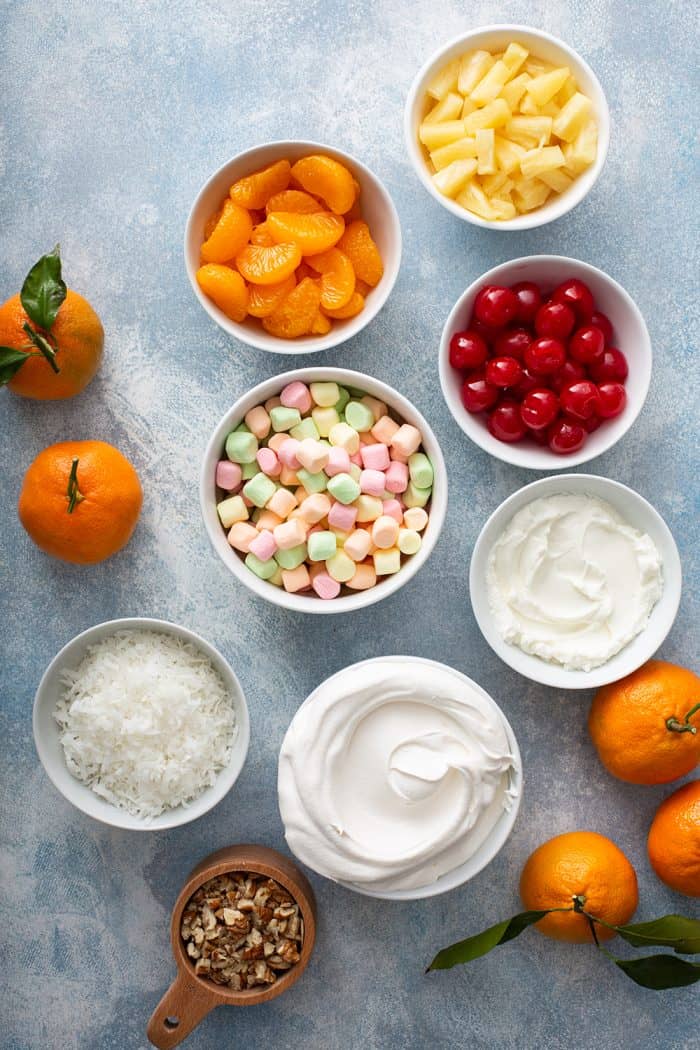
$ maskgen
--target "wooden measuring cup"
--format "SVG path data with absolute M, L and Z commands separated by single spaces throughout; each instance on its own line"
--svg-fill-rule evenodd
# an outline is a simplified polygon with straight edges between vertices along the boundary
M 171 941 L 178 974 L 151 1016 L 147 1028 L 147 1035 L 151 1043 L 162 1050 L 169 1050 L 181 1043 L 211 1010 L 221 1005 L 247 1006 L 265 1002 L 283 993 L 300 977 L 308 962 L 314 945 L 316 905 L 312 887 L 306 878 L 291 860 L 274 850 L 264 846 L 247 844 L 225 847 L 204 858 L 193 870 L 179 894 L 173 910 L 171 924 Z M 199 886 L 213 878 L 233 871 L 248 872 L 264 875 L 277 881 L 286 889 L 298 904 L 304 924 L 304 934 L 299 961 L 290 969 L 280 974 L 274 984 L 236 991 L 196 975 L 180 933 L 183 910 Z

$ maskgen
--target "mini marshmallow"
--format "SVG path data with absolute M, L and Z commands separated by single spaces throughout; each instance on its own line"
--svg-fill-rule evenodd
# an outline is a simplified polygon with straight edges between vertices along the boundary
M 361 494 L 357 499 L 357 522 L 372 522 L 381 516 L 383 512 L 383 507 L 382 500 L 377 497 L 364 494 Z
M 311 417 L 305 417 L 300 423 L 292 428 L 290 432 L 291 436 L 300 441 L 306 438 L 311 438 L 318 440 L 320 436 L 314 421 Z
M 279 446 L 277 450 L 277 454 L 280 461 L 283 465 L 294 470 L 298 469 L 300 465 L 297 454 L 300 447 L 300 443 L 297 439 L 289 437 L 285 437 L 285 439 Z
M 392 517 L 400 525 L 403 521 L 403 510 L 401 505 L 398 500 L 394 499 L 383 500 L 383 506 L 382 511 L 383 515 Z
M 340 583 L 347 583 L 354 575 L 356 571 L 356 562 L 341 550 L 336 552 L 331 558 L 327 559 L 325 563 L 326 569 L 331 578 Z
M 269 581 L 278 571 L 278 565 L 274 559 L 263 561 L 250 552 L 246 555 L 245 562 L 246 567 L 252 571 L 257 576 L 262 579 Z
M 430 488 L 433 484 L 434 476 L 433 468 L 427 456 L 423 453 L 416 452 L 409 457 L 408 466 L 410 478 L 414 485 L 419 488 L 424 489 Z
M 276 396 L 270 398 L 265 401 L 264 406 L 265 409 L 269 414 L 273 408 L 278 407 L 282 404 L 280 397 Z
M 403 423 L 396 432 L 391 439 L 390 443 L 392 450 L 399 453 L 403 456 L 408 457 L 417 451 L 420 446 L 422 440 L 420 431 L 415 427 L 409 424 Z
M 384 514 L 374 521 L 371 532 L 371 538 L 376 547 L 380 549 L 388 549 L 396 545 L 399 534 L 399 524 L 394 518 Z
M 337 501 L 332 504 L 328 513 L 328 525 L 345 531 L 350 531 L 354 526 L 357 515 L 357 508 L 352 505 L 346 505 Z
M 385 475 L 381 470 L 365 469 L 361 471 L 359 483 L 361 491 L 369 495 L 381 497 L 385 489 Z
M 328 437 L 329 433 L 333 426 L 340 422 L 340 417 L 335 407 L 327 407 L 325 408 L 316 406 L 312 411 L 311 416 L 321 437 Z
M 359 433 L 368 432 L 375 421 L 372 411 L 368 406 L 359 401 L 354 401 L 350 400 L 346 406 L 345 411 L 345 419 L 348 424 Z
M 266 509 L 271 511 L 282 519 L 286 519 L 297 505 L 297 500 L 293 493 L 287 489 L 280 486 L 268 502 Z
M 359 434 L 350 426 L 344 422 L 340 422 L 330 429 L 329 435 L 330 445 L 339 446 L 345 449 L 350 456 L 358 452 L 360 445 Z
M 260 510 L 256 510 L 255 515 L 256 526 L 258 530 L 265 529 L 273 531 L 276 526 L 282 523 L 283 519 L 275 513 L 267 508 Z
M 249 480 L 255 476 L 259 472 L 259 467 L 257 463 L 257 458 L 255 458 L 250 462 L 242 465 L 241 469 L 242 471 L 242 479 L 244 482 Z
M 312 579 L 312 588 L 321 599 L 328 600 L 337 597 L 340 592 L 341 585 L 326 572 L 324 571 L 315 575 Z
M 290 468 L 283 466 L 280 475 L 279 480 L 282 485 L 290 487 L 292 486 L 296 486 L 300 483 L 296 472 Z
M 240 465 L 229 460 L 222 460 L 217 463 L 215 478 L 215 482 L 218 487 L 228 492 L 232 492 L 240 487 L 242 480 L 242 473 Z
M 270 478 L 275 478 L 279 476 L 282 468 L 276 453 L 270 447 L 264 447 L 258 450 L 257 457 L 257 462 L 261 470 Z
M 339 446 L 332 447 L 328 450 L 328 459 L 324 469 L 326 474 L 329 478 L 341 473 L 348 473 L 351 463 L 350 458 L 346 450 Z
M 328 478 L 322 470 L 313 473 L 303 468 L 299 468 L 297 475 L 299 481 L 308 494 L 325 491 L 328 483 Z
M 256 528 L 247 521 L 238 521 L 232 526 L 227 537 L 229 544 L 235 549 L 242 553 L 248 553 L 250 542 L 258 536 L 258 532 Z
M 360 399 L 362 404 L 367 406 L 372 412 L 375 422 L 386 415 L 388 410 L 386 403 L 370 395 L 365 395 Z
M 350 456 L 350 463 L 359 467 L 362 468 L 363 464 L 361 453 L 358 451 Z
M 290 518 L 289 520 L 275 527 L 273 531 L 274 538 L 280 550 L 287 550 L 305 543 L 307 531 L 302 521 Z
M 329 480 L 327 484 L 328 490 L 337 501 L 345 505 L 353 503 L 360 495 L 360 487 L 357 481 L 352 477 L 350 473 L 340 473 Z
M 418 507 L 423 508 L 429 500 L 432 492 L 431 488 L 420 489 L 410 481 L 406 492 L 403 497 L 404 502 L 407 508 Z
M 266 438 L 270 432 L 271 426 L 271 422 L 269 414 L 262 405 L 258 405 L 250 410 L 244 417 L 245 424 L 258 440 Z
M 282 577 L 284 589 L 289 593 L 295 593 L 299 591 L 307 589 L 311 584 L 309 573 L 305 564 L 300 564 L 293 569 L 282 569 Z
M 277 489 L 276 483 L 268 477 L 263 472 L 259 472 L 243 486 L 243 496 L 248 499 L 257 507 L 263 508 Z
M 311 474 L 315 474 L 324 469 L 328 461 L 329 454 L 329 450 L 312 438 L 306 438 L 301 441 L 296 452 L 296 456 L 301 466 Z
M 343 530 L 337 528 L 329 525 L 328 528 L 336 537 L 336 541 L 337 549 L 341 549 L 351 532 Z
M 307 553 L 307 549 L 305 543 L 286 550 L 277 550 L 274 557 L 281 569 L 293 570 L 306 561 Z
M 429 519 L 427 512 L 421 507 L 413 507 L 405 510 L 403 517 L 403 522 L 407 529 L 413 530 L 419 532 L 423 531 L 428 523 Z
M 380 471 L 386 471 L 390 466 L 390 459 L 389 450 L 385 444 L 381 443 L 373 443 L 362 446 L 360 453 L 364 468 Z
M 370 550 L 371 542 L 371 538 L 369 532 L 363 529 L 357 529 L 346 540 L 343 547 L 344 553 L 357 562 L 363 561 L 367 556 Z
M 235 495 L 222 501 L 217 504 L 217 512 L 224 528 L 228 529 L 237 522 L 248 520 L 249 516 L 248 509 L 243 498 L 239 495 Z
M 406 464 L 396 461 L 392 461 L 385 475 L 385 483 L 387 491 L 396 494 L 403 493 L 407 488 L 409 481 L 409 472 Z
M 377 581 L 373 562 L 367 562 L 363 561 L 356 565 L 356 571 L 354 575 L 345 585 L 354 590 L 364 590 L 369 589 L 375 586 Z
M 308 556 L 311 561 L 325 561 L 336 553 L 337 547 L 337 541 L 335 535 L 330 531 L 322 529 L 318 531 L 313 530 L 309 533 L 307 542 Z
M 324 407 L 330 407 L 335 406 L 340 397 L 340 391 L 337 383 L 333 382 L 316 382 L 310 384 L 310 392 L 314 402 L 319 406 Z
M 283 432 L 270 435 L 267 441 L 267 447 L 271 449 L 276 453 L 279 454 L 280 447 L 286 442 L 290 440 L 289 435 Z
M 254 462 L 258 448 L 258 439 L 250 432 L 233 431 L 228 436 L 225 443 L 225 449 L 227 458 L 232 461 L 239 464 L 244 464 Z
M 402 554 L 408 555 L 412 555 L 418 552 L 422 544 L 422 540 L 420 534 L 414 530 L 404 528 L 400 528 L 398 534 L 397 545 Z
M 299 412 L 296 408 L 287 408 L 281 405 L 271 408 L 270 415 L 273 431 L 278 432 L 290 431 L 294 427 L 301 423 L 301 416 Z
M 373 559 L 375 571 L 378 576 L 383 575 L 391 575 L 399 571 L 401 564 L 401 553 L 397 547 L 393 547 L 389 549 L 378 550 L 372 555 Z
M 262 561 L 267 561 L 272 558 L 277 550 L 277 545 L 272 532 L 268 530 L 261 530 L 256 538 L 249 543 L 249 551 Z
M 394 421 L 391 417 L 386 414 L 379 418 L 371 430 L 371 434 L 375 441 L 379 443 L 388 445 L 393 437 L 399 429 L 399 424 Z
M 299 413 L 303 415 L 309 412 L 312 406 L 312 401 L 310 392 L 307 386 L 303 383 L 299 381 L 293 381 L 286 386 L 282 391 L 280 395 L 280 401 L 283 407 L 298 409 Z
M 316 524 L 328 515 L 331 508 L 331 500 L 323 493 L 315 493 L 307 497 L 299 506 L 299 515 L 301 519 L 311 525 Z

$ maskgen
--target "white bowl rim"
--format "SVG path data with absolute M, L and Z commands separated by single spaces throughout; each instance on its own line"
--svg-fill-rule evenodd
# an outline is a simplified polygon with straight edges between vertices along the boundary
M 367 665 L 390 662 L 410 662 L 439 668 L 449 671 L 475 690 L 487 703 L 500 719 L 512 751 L 513 763 L 511 774 L 511 788 L 513 792 L 513 803 L 511 807 L 502 811 L 487 837 L 473 856 L 432 883 L 422 887 L 393 891 L 377 891 L 352 883 L 339 880 L 336 884 L 363 896 L 394 901 L 405 901 L 425 899 L 443 894 L 464 885 L 478 874 L 493 860 L 503 847 L 510 835 L 518 815 L 522 800 L 524 779 L 522 756 L 512 725 L 499 705 L 487 691 L 470 677 L 448 664 L 427 658 L 404 654 L 390 654 L 359 661 L 340 669 L 317 685 L 301 704 L 298 711 L 312 702 L 319 689 L 340 676 Z M 474 857 L 478 857 L 483 851 L 486 855 L 474 865 Z M 467 874 L 464 869 L 475 868 Z
M 483 637 L 501 660 L 524 677 L 552 688 L 573 690 L 597 688 L 619 680 L 640 667 L 659 649 L 673 626 L 680 603 L 682 588 L 682 569 L 678 549 L 672 533 L 662 516 L 648 500 L 629 486 L 602 475 L 574 473 L 549 475 L 516 489 L 489 515 L 475 542 L 469 566 L 469 590 L 473 613 Z M 633 527 L 646 531 L 646 526 L 640 519 L 651 522 L 665 542 L 666 550 L 662 551 L 663 593 L 653 610 L 646 628 L 625 647 L 603 664 L 589 671 L 571 670 L 524 652 L 518 647 L 504 641 L 494 625 L 488 606 L 485 572 L 491 548 L 497 537 L 490 537 L 497 523 L 503 523 L 499 531 L 506 527 L 519 508 L 542 496 L 559 492 L 582 492 L 607 499 L 606 495 L 589 491 L 591 485 L 619 496 L 639 512 L 635 520 L 629 520 Z M 633 646 L 644 655 L 629 657 Z M 483 595 L 481 601 L 474 599 L 479 592 Z M 646 637 L 647 645 L 641 644 Z
M 496 23 L 480 26 L 455 36 L 433 53 L 420 68 L 410 87 L 404 110 L 404 136 L 410 159 L 418 177 L 431 196 L 447 210 L 460 219 L 482 228 L 504 232 L 525 230 L 543 226 L 562 217 L 582 202 L 597 182 L 604 167 L 609 146 L 611 120 L 606 95 L 594 71 L 580 54 L 563 40 L 537 27 L 512 23 Z M 448 51 L 460 45 L 465 45 L 481 36 L 494 33 L 527 34 L 543 40 L 560 50 L 582 69 L 593 85 L 598 113 L 598 145 L 596 161 L 577 178 L 570 189 L 554 198 L 542 207 L 509 220 L 492 221 L 479 217 L 438 192 L 432 183 L 423 157 L 417 143 L 412 112 L 419 94 L 428 75 Z M 560 205 L 549 209 L 548 204 Z
M 567 470 L 596 458 L 613 448 L 625 435 L 636 421 L 646 401 L 652 374 L 653 350 L 646 322 L 637 303 L 618 281 L 600 268 L 576 258 L 549 254 L 537 254 L 508 260 L 493 267 L 473 281 L 456 300 L 443 326 L 440 343 L 438 360 L 440 381 L 444 398 L 455 421 L 471 441 L 484 451 L 502 461 L 524 469 L 542 471 Z M 573 268 L 584 274 L 591 274 L 608 285 L 619 296 L 639 327 L 642 337 L 634 352 L 640 356 L 636 366 L 637 378 L 641 380 L 640 395 L 635 408 L 629 400 L 621 416 L 594 433 L 609 435 L 609 439 L 591 448 L 590 438 L 576 454 L 560 456 L 544 448 L 500 442 L 467 413 L 460 400 L 453 395 L 450 382 L 453 370 L 449 362 L 449 342 L 455 321 L 463 309 L 465 301 L 485 283 L 494 283 L 514 267 L 551 263 L 561 264 L 562 269 Z M 518 280 L 527 279 L 527 274 L 521 274 Z M 483 433 L 484 442 L 476 436 Z M 547 462 L 540 461 L 546 454 Z
M 104 825 L 128 831 L 158 832 L 185 825 L 203 816 L 221 802 L 235 784 L 246 761 L 250 739 L 250 721 L 246 698 L 239 680 L 226 658 L 207 640 L 193 631 L 174 622 L 151 617 L 122 617 L 94 624 L 75 635 L 62 646 L 46 666 L 36 690 L 32 713 L 32 723 L 35 748 L 45 773 L 56 789 L 69 803 L 89 817 Z M 202 807 L 200 796 L 188 804 L 169 809 L 151 822 L 141 821 L 128 812 L 95 795 L 114 815 L 114 819 L 108 819 L 106 813 L 99 815 L 92 812 L 79 800 L 66 793 L 59 777 L 55 776 L 40 725 L 40 710 L 43 705 L 43 695 L 69 649 L 82 641 L 85 652 L 94 633 L 104 632 L 104 636 L 124 630 L 150 630 L 179 637 L 199 648 L 210 660 L 213 666 L 222 665 L 233 682 L 237 732 L 233 745 L 231 762 L 219 772 L 214 785 L 209 789 L 213 794 Z M 65 775 L 81 788 L 90 789 L 72 776 L 64 763 Z
M 222 164 L 207 178 L 198 191 L 190 208 L 185 226 L 183 249 L 186 273 L 195 296 L 206 313 L 224 332 L 249 346 L 266 352 L 290 356 L 319 352 L 337 347 L 348 341 L 369 325 L 386 303 L 392 292 L 399 273 L 402 255 L 402 235 L 399 215 L 390 193 L 378 175 L 363 162 L 347 151 L 338 147 L 310 140 L 272 140 L 252 146 L 235 155 Z M 248 329 L 226 317 L 202 292 L 196 280 L 196 265 L 190 256 L 189 243 L 200 200 L 228 168 L 249 158 L 252 164 L 256 154 L 273 149 L 282 152 L 301 149 L 316 152 L 325 152 L 338 158 L 343 158 L 370 182 L 375 184 L 386 210 L 396 243 L 395 259 L 390 267 L 385 267 L 383 276 L 368 298 L 364 309 L 356 317 L 336 322 L 326 336 L 303 337 L 293 340 L 285 340 L 270 336 L 262 330 Z
M 214 550 L 228 570 L 253 593 L 278 606 L 295 611 L 313 614 L 330 614 L 350 612 L 365 608 L 396 592 L 418 572 L 428 559 L 440 537 L 446 514 L 448 490 L 447 472 L 440 444 L 430 424 L 411 401 L 394 388 L 370 375 L 343 368 L 311 365 L 273 376 L 252 387 L 237 400 L 218 421 L 207 444 L 202 461 L 199 490 L 201 511 L 207 534 Z M 400 570 L 369 589 L 327 601 L 312 596 L 289 593 L 257 577 L 246 568 L 243 560 L 227 545 L 225 533 L 218 520 L 208 514 L 208 508 L 215 503 L 212 487 L 213 465 L 221 457 L 224 441 L 222 435 L 228 432 L 244 415 L 239 406 L 251 399 L 251 406 L 267 399 L 271 394 L 251 396 L 261 388 L 280 390 L 295 379 L 308 383 L 316 381 L 336 381 L 343 385 L 361 389 L 369 383 L 375 389 L 366 389 L 369 396 L 381 396 L 391 408 L 404 418 L 407 408 L 421 431 L 424 449 L 426 436 L 431 447 L 429 455 L 434 471 L 434 484 L 430 502 L 429 521 L 422 535 L 423 542 L 419 551 L 403 563 Z M 223 558 L 224 543 L 231 556 Z

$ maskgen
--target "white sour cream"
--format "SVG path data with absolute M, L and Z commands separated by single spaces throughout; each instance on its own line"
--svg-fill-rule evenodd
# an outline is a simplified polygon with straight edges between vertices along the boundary
M 662 593 L 662 567 L 660 555 L 650 536 L 631 527 L 610 504 L 596 497 L 563 493 L 535 500 L 517 512 L 490 551 L 487 572 L 488 598 L 495 623 L 504 640 L 547 661 L 562 664 L 566 669 L 587 671 L 606 663 L 645 628 L 652 610 Z
M 278 782 L 279 802 L 288 844 L 297 857 L 321 875 L 371 891 L 392 891 L 426 886 L 465 862 L 486 840 L 503 811 L 514 803 L 511 775 L 514 765 L 504 720 L 497 708 L 448 666 L 394 657 L 353 666 L 325 681 L 299 709 L 288 730 L 280 752 Z

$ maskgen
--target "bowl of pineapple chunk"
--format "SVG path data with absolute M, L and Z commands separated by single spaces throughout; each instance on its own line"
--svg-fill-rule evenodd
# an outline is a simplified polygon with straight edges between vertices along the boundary
M 598 79 L 584 60 L 563 42 L 542 31 L 519 25 L 494 25 L 460 35 L 431 57 L 415 78 L 406 103 L 404 127 L 408 151 L 421 182 L 436 200 L 458 217 L 476 225 L 503 230 L 521 230 L 543 225 L 565 215 L 587 195 L 599 177 L 608 149 L 610 118 L 606 99 Z

